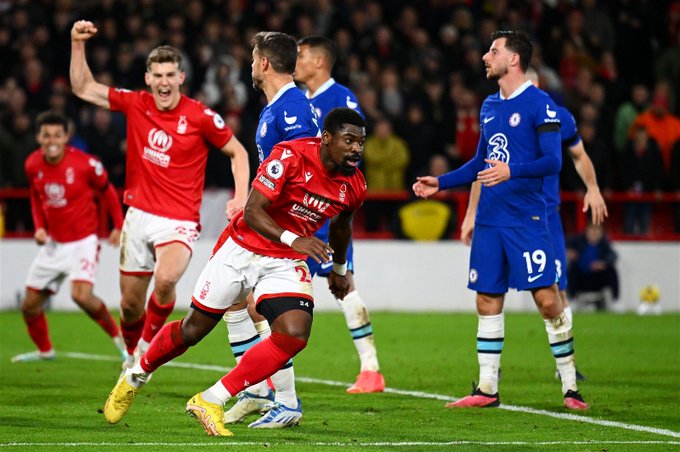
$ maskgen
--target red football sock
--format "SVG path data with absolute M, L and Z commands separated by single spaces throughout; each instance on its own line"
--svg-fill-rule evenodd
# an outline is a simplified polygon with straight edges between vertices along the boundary
M 120 331 L 113 317 L 110 313 L 105 304 L 102 303 L 101 307 L 94 313 L 91 313 L 86 311 L 88 315 L 106 331 L 109 336 L 114 337 L 119 335 Z
M 141 318 L 133 322 L 126 322 L 121 319 L 121 330 L 127 350 L 128 354 L 132 355 L 142 334 L 142 330 L 144 326 L 145 318 L 145 314 L 143 314 Z
M 189 347 L 184 344 L 181 335 L 181 330 L 182 320 L 178 320 L 169 323 L 162 327 L 158 333 L 153 339 L 149 347 L 140 360 L 140 365 L 145 372 L 152 372 L 162 365 L 183 354 Z
M 307 341 L 273 331 L 270 337 L 261 341 L 246 351 L 239 362 L 221 381 L 230 394 L 236 394 L 251 384 L 259 382 L 272 375 L 277 371 L 290 359 L 306 347 Z
M 39 314 L 30 317 L 24 314 L 24 320 L 27 326 L 28 332 L 31 338 L 41 352 L 47 352 L 53 349 L 49 335 L 48 327 L 44 311 L 41 310 Z
M 149 300 L 146 312 L 146 318 L 141 338 L 146 342 L 150 343 L 154 337 L 163 326 L 174 308 L 175 300 L 169 304 L 165 305 L 159 305 L 153 292 Z

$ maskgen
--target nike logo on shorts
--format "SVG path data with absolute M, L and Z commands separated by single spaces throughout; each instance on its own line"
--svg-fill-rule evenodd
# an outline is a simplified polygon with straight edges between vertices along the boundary
M 535 281 L 540 278 L 543 274 L 542 273 L 534 276 L 529 276 L 528 278 L 528 282 L 530 283 Z

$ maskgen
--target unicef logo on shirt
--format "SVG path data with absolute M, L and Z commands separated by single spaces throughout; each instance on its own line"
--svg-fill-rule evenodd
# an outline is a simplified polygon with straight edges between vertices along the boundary
M 510 157 L 508 149 L 507 150 L 508 142 L 507 137 L 502 133 L 496 133 L 490 138 L 488 142 L 489 150 L 488 159 L 494 160 L 498 160 L 509 164 Z
M 165 153 L 172 145 L 173 143 L 172 137 L 167 134 L 162 130 L 154 128 L 149 131 L 148 137 L 148 142 L 150 147 L 154 150 Z

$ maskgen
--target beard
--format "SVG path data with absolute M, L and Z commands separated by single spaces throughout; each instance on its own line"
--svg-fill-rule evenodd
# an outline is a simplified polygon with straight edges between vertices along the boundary
M 497 81 L 504 76 L 508 74 L 508 69 L 507 67 L 503 67 L 503 68 L 496 72 L 491 72 L 490 70 L 487 74 L 487 79 L 493 81 Z
M 264 82 L 260 79 L 258 79 L 253 76 L 252 79 L 252 85 L 255 90 L 259 92 L 263 92 L 262 83 Z

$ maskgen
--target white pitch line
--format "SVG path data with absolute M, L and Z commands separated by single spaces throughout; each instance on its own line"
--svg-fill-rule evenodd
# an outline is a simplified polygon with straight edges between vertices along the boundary
M 574 421 L 608 427 L 620 428 L 626 430 L 636 431 L 680 438 L 680 432 L 670 430 L 625 423 L 594 418 L 568 413 L 561 413 L 521 406 L 502 404 L 497 408 L 512 411 L 541 415 L 566 420 Z M 384 392 L 393 394 L 404 395 L 419 398 L 447 401 L 458 400 L 452 396 L 391 388 L 385 388 Z M 224 373 L 230 371 L 230 367 L 192 363 L 174 362 L 165 363 L 165 366 L 214 371 Z M 121 358 L 104 355 L 97 355 L 82 353 L 66 352 L 58 354 L 68 357 L 79 359 L 111 361 L 119 361 Z M 306 383 L 319 384 L 331 386 L 349 387 L 351 383 L 337 381 L 296 376 L 296 380 Z
M 544 445 L 548 446 L 561 445 L 680 445 L 679 441 L 622 441 L 618 440 L 606 441 L 540 441 L 536 442 L 520 441 L 501 441 L 489 442 L 460 440 L 462 441 L 432 442 L 350 442 L 345 443 L 339 442 L 272 442 L 264 441 L 256 442 L 252 441 L 242 442 L 231 441 L 223 442 L 195 443 L 142 442 L 138 443 L 125 443 L 125 447 L 178 447 L 183 449 L 189 447 L 234 447 L 238 446 L 247 447 L 257 446 L 261 447 L 276 446 L 317 447 L 392 447 L 441 446 L 467 446 L 471 445 L 490 446 L 525 446 Z M 0 447 L 120 447 L 122 443 L 108 442 L 89 442 L 59 443 L 55 442 L 45 443 L 19 442 L 11 442 L 9 443 L 0 443 Z

